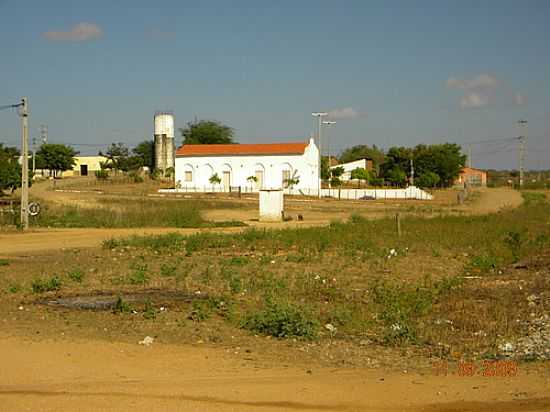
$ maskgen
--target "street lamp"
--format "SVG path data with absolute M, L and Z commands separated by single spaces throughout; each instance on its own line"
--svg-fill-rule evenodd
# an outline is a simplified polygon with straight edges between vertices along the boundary
M 322 125 L 322 117 L 328 116 L 328 112 L 315 112 L 311 115 L 318 118 L 318 137 L 319 155 L 318 174 L 319 172 L 318 181 L 318 197 L 321 198 L 321 184 L 322 180 L 321 175 L 321 171 L 322 149 L 321 131 Z
M 330 175 L 331 165 L 331 159 L 330 142 L 327 134 L 327 139 L 328 163 L 329 173 Z M 336 121 L 322 121 L 322 125 L 329 126 L 335 125 L 336 123 Z M 331 188 L 331 180 L 329 175 L 329 188 Z

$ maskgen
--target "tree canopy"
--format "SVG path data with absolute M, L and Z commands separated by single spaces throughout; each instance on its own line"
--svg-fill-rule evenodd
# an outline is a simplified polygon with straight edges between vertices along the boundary
M 147 166 L 151 171 L 154 167 L 154 142 L 151 140 L 147 140 L 138 144 L 132 151 L 135 156 L 139 158 L 141 162 L 141 166 Z
M 197 120 L 199 121 L 188 122 L 187 127 L 179 129 L 183 138 L 183 144 L 230 144 L 235 143 L 233 139 L 234 135 L 234 129 L 217 121 L 207 120 Z
M 403 185 L 410 178 L 411 160 L 412 158 L 415 174 L 418 178 L 415 182 L 425 187 L 432 187 L 438 185 L 446 187 L 452 185 L 454 181 L 465 164 L 466 156 L 461 153 L 460 145 L 449 143 L 442 144 L 426 145 L 422 144 L 418 145 L 413 148 L 401 147 L 391 147 L 386 154 L 386 159 L 381 168 L 381 174 L 385 180 L 397 185 Z
M 61 144 L 43 144 L 36 153 L 36 168 L 49 170 L 54 177 L 60 172 L 72 169 L 75 163 L 74 157 L 79 153 L 72 148 L 72 147 Z
M 19 152 L 15 147 L 6 147 L 0 142 L 0 197 L 4 190 L 10 190 L 10 192 L 21 186 L 21 167 L 18 162 Z

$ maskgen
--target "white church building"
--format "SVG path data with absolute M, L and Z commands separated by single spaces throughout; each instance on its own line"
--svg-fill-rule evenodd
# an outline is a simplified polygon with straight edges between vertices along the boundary
M 257 191 L 261 189 L 276 189 L 287 188 L 290 182 L 293 189 L 302 190 L 309 192 L 318 190 L 319 180 L 319 150 L 311 138 L 308 142 L 257 144 L 239 144 L 183 145 L 176 150 L 175 165 L 175 176 L 176 188 L 180 190 L 201 192 L 216 191 L 229 191 L 233 188 L 240 188 L 244 191 Z M 211 183 L 212 176 L 216 176 L 220 179 L 220 183 Z

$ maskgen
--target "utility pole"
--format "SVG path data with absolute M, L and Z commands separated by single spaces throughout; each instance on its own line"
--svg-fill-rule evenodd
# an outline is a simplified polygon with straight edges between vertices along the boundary
M 22 140 L 22 175 L 21 198 L 21 223 L 23 230 L 27 230 L 29 225 L 28 212 L 28 191 L 29 187 L 28 182 L 28 109 L 28 102 L 26 97 L 24 97 L 21 102 L 20 109 Z
M 467 164 L 469 168 L 472 168 L 472 146 L 470 143 L 468 146 L 468 159 Z
M 322 175 L 321 177 L 322 171 L 322 140 L 321 136 L 322 122 L 322 117 L 326 116 L 329 114 L 325 112 L 315 112 L 311 115 L 318 118 L 318 134 L 319 156 L 319 175 L 318 190 L 318 194 L 319 200 L 322 196 L 321 192 L 322 186 Z
M 517 122 L 522 132 L 519 138 L 519 171 L 520 175 L 519 180 L 519 185 L 520 189 L 523 188 L 524 182 L 525 157 L 525 149 L 527 138 L 527 120 L 520 120 Z M 525 133 L 522 131 L 525 130 Z

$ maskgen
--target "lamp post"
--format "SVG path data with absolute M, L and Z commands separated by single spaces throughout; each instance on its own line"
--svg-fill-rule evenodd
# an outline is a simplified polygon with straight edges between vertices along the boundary
M 331 159 L 330 142 L 327 135 L 327 144 L 328 158 L 328 162 L 329 174 L 330 176 L 331 164 Z M 326 120 L 328 121 L 322 121 L 322 125 L 329 126 L 335 125 L 336 123 L 336 121 L 330 121 Z M 331 180 L 329 175 L 329 188 L 331 188 Z
M 324 112 L 315 112 L 311 115 L 318 118 L 318 137 L 319 155 L 318 174 L 319 172 L 318 181 L 318 197 L 321 198 L 322 179 L 321 174 L 322 169 L 321 165 L 322 161 L 322 141 L 321 137 L 322 121 L 322 117 L 324 117 L 328 115 L 328 113 Z

